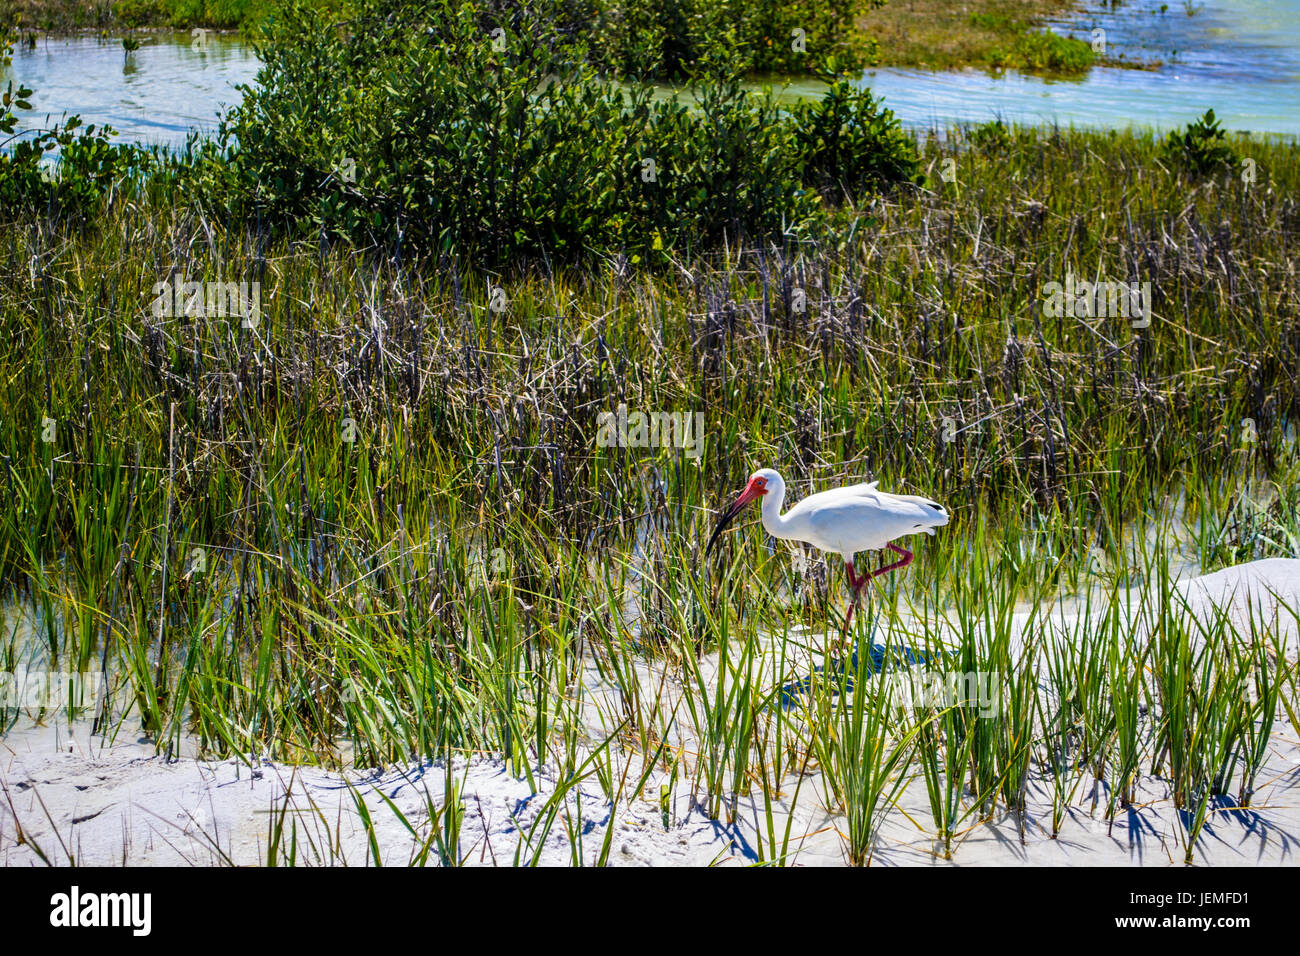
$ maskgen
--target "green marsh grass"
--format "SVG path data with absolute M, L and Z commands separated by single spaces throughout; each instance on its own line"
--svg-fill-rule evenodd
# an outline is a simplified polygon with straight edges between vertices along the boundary
M 164 753 L 190 740 L 202 754 L 346 767 L 495 754 L 526 780 L 542 763 L 597 780 L 612 804 L 639 798 L 625 749 L 696 790 L 705 815 L 733 824 L 753 808 L 762 827 L 762 862 L 789 862 L 799 849 L 788 803 L 824 798 L 844 814 L 845 857 L 866 863 L 903 780 L 924 777 L 936 845 L 959 856 L 962 829 L 1010 810 L 1022 829 L 1031 774 L 1052 790 L 1054 833 L 1083 788 L 1111 820 L 1144 776 L 1161 776 L 1186 819 L 1189 849 L 1220 799 L 1248 800 L 1279 705 L 1295 725 L 1295 662 L 1232 645 L 1219 622 L 1179 622 L 1169 553 L 1181 549 L 1204 571 L 1263 556 L 1296 556 L 1300 534 L 1293 429 L 1300 345 L 1293 269 L 1300 165 L 1294 144 L 1240 140 L 1262 174 L 1252 189 L 1231 174 L 1204 180 L 1162 165 L 1150 136 L 1019 129 L 983 147 L 963 130 L 920 144 L 927 164 L 957 158 L 962 188 L 902 191 L 836 214 L 823 231 L 762 241 L 739 235 L 718 253 L 641 264 L 607 260 L 487 275 L 453 256 L 401 263 L 380 251 L 288 242 L 214 221 L 154 183 L 124 183 L 91 228 L 38 218 L 0 223 L 0 396 L 1 576 L 10 604 L 34 623 L 21 650 L 74 670 L 103 667 L 131 705 L 97 714 L 105 731 L 142 728 Z M 890 490 L 931 493 L 955 515 L 903 574 L 872 588 L 857 634 L 951 653 L 953 669 L 1001 673 L 997 720 L 959 706 L 900 716 L 877 696 L 873 677 L 828 674 L 819 631 L 840 620 L 848 598 L 839 564 L 814 554 L 805 574 L 751 522 L 740 522 L 706 566 L 701 551 L 712 516 L 755 466 L 780 467 L 795 496 L 868 475 Z M 1048 318 L 1039 307 L 1042 285 L 1069 272 L 1152 282 L 1155 317 L 1146 331 L 1112 319 Z M 263 283 L 263 316 L 255 329 L 222 317 L 154 318 L 151 285 L 178 272 L 196 280 L 247 275 Z M 698 458 L 679 448 L 598 447 L 596 417 L 618 407 L 705 414 Z M 428 861 L 459 862 L 456 814 L 444 809 Z M 1080 613 L 1064 630 L 1048 623 L 1050 602 L 1072 594 Z M 1128 621 L 1145 617 L 1151 644 L 1134 648 Z M 20 633 L 6 616 L 4 655 L 16 660 Z M 793 709 L 779 706 L 786 684 L 805 679 Z M 508 289 L 507 312 L 492 311 L 489 286 Z M 574 820 L 560 799 L 546 829 Z M 1255 682 L 1257 702 L 1241 703 L 1241 679 Z M 604 847 L 582 847 L 582 861 L 605 860 Z M 944 442 L 945 417 L 964 429 Z

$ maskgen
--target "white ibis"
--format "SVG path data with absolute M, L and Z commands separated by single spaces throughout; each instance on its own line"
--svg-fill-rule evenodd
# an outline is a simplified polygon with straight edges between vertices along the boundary
M 844 625 L 847 633 L 861 588 L 873 578 L 907 566 L 914 558 L 911 552 L 892 543 L 893 539 L 916 533 L 934 534 L 934 528 L 946 525 L 950 517 L 943 507 L 925 497 L 884 493 L 875 489 L 878 482 L 860 483 L 811 495 L 781 514 L 786 485 L 779 472 L 766 468 L 754 472 L 732 507 L 723 515 L 706 546 L 706 556 L 729 523 L 755 498 L 762 498 L 761 511 L 763 528 L 775 538 L 808 542 L 821 550 L 839 554 L 845 562 L 853 599 Z M 903 556 L 898 560 L 858 578 L 853 563 L 856 552 L 887 548 Z

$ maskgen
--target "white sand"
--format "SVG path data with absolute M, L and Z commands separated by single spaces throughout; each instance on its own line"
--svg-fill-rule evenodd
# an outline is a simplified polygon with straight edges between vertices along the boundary
M 266 863 L 273 820 L 284 819 L 283 861 L 295 820 L 299 864 L 374 864 L 353 794 L 362 795 L 373 822 L 381 861 L 405 865 L 428 840 L 431 830 L 427 806 L 443 807 L 444 768 L 437 763 L 378 773 L 339 773 L 260 762 L 256 770 L 239 761 L 163 760 L 142 740 L 104 745 L 81 728 L 20 726 L 0 740 L 0 865 L 40 865 L 34 844 L 54 863 L 121 865 Z M 613 816 L 609 861 L 616 865 L 741 865 L 756 861 L 767 830 L 761 795 L 740 802 L 732 825 L 709 820 L 696 804 L 688 781 L 676 784 L 666 828 L 658 797 L 665 774 L 653 772 L 640 798 L 611 807 L 594 774 L 558 798 L 556 777 L 548 768 L 536 773 L 537 791 L 497 760 L 478 759 L 453 765 L 465 811 L 457 854 L 470 864 L 508 864 L 517 858 L 554 866 L 597 861 Z M 1099 786 L 1095 812 L 1091 777 L 1083 779 L 1057 839 L 1050 836 L 1051 784 L 1033 777 L 1023 840 L 1016 819 L 1002 812 L 992 823 L 973 822 L 955 843 L 952 863 L 970 865 L 1182 865 L 1184 831 L 1162 780 L 1146 777 L 1139 785 L 1137 806 L 1119 811 L 1113 829 L 1103 820 L 1109 795 Z M 1250 809 L 1222 806 L 1214 812 L 1196 848 L 1196 862 L 1210 865 L 1295 864 L 1300 850 L 1300 751 L 1295 730 L 1284 722 L 1277 725 Z M 1270 560 L 1227 569 L 1182 585 L 1199 614 L 1223 605 L 1240 628 L 1250 606 L 1269 610 L 1277 598 L 1300 609 L 1300 560 Z M 873 863 L 893 865 L 948 865 L 936 849 L 924 782 L 918 777 L 905 786 L 897 809 L 890 809 L 875 846 Z M 845 861 L 844 819 L 825 808 L 823 779 L 813 773 L 805 778 L 792 821 L 789 858 L 793 863 L 839 865 Z M 1295 623 L 1283 609 L 1280 631 L 1295 653 Z M 611 713 L 611 701 L 593 704 L 592 722 Z M 388 797 L 420 836 L 415 839 L 383 797 Z M 775 821 L 779 839 L 788 817 L 778 806 Z M 790 780 L 781 796 L 788 802 L 798 781 Z
M 1200 621 L 1213 620 L 1216 608 L 1226 615 L 1231 626 L 1239 635 L 1250 636 L 1254 627 L 1256 632 L 1267 630 L 1276 638 L 1277 644 L 1288 659 L 1295 657 L 1300 649 L 1300 619 L 1300 559 L 1267 559 L 1231 567 L 1193 579 L 1182 586 L 1190 612 Z

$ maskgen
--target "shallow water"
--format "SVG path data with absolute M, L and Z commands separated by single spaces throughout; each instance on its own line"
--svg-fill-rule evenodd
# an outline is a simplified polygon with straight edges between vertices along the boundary
M 1190 17 L 1183 2 L 1171 2 L 1162 14 L 1159 0 L 1137 0 L 1113 8 L 1093 0 L 1086 11 L 1052 23 L 1053 30 L 1091 40 L 1093 29 L 1103 29 L 1110 53 L 1132 60 L 1162 62 L 1158 70 L 1095 68 L 1080 80 L 1052 80 L 1010 72 L 996 77 L 976 69 L 941 73 L 912 69 L 873 69 L 860 81 L 881 96 L 907 127 L 923 129 L 1000 118 L 1024 123 L 1123 128 L 1133 125 L 1164 129 L 1185 124 L 1212 107 L 1228 129 L 1300 136 L 1300 0 L 1205 0 Z M 239 101 L 237 85 L 254 82 L 260 61 L 239 37 L 209 35 L 206 50 L 195 50 L 193 38 L 180 32 L 148 35 L 141 48 L 126 59 L 119 38 L 40 39 L 34 49 L 17 50 L 9 75 L 34 89 L 33 110 L 22 118 L 26 129 L 42 125 L 46 114 L 79 113 L 86 123 L 111 124 L 126 141 L 179 147 L 191 130 L 212 131 L 220 111 Z M 823 85 L 801 80 L 779 87 L 780 97 L 790 100 L 819 94 Z
M 84 123 L 107 124 L 116 129 L 121 140 L 150 145 L 183 146 L 190 130 L 211 131 L 217 124 L 219 113 L 240 100 L 237 84 L 252 83 L 261 64 L 250 47 L 236 38 L 208 34 L 205 49 L 196 49 L 194 39 L 183 33 L 162 33 L 142 38 L 142 46 L 126 58 L 119 38 L 80 37 L 56 39 L 39 38 L 35 49 L 17 49 L 6 75 L 34 90 L 32 111 L 21 114 L 21 129 L 46 127 L 46 116 L 57 123 L 62 114 L 80 114 Z
M 1055 80 L 1009 72 L 996 77 L 980 70 L 941 72 L 891 68 L 869 70 L 862 79 L 908 127 L 917 128 L 943 127 L 954 122 L 984 122 L 998 118 L 1032 125 L 1053 124 L 1109 128 L 1136 126 L 1166 129 L 1187 124 L 1211 108 L 1228 129 L 1291 135 L 1300 134 L 1300 0 L 1223 0 L 1201 4 L 1196 14 L 1188 16 L 1182 3 L 1172 2 L 1162 15 L 1159 0 L 1139 0 L 1114 8 L 1091 2 L 1087 12 L 1053 22 L 1054 31 L 1091 41 L 1094 28 L 1104 30 L 1109 54 L 1140 62 L 1161 61 L 1156 71 L 1097 66 L 1080 80 Z M 813 95 L 817 84 L 791 84 L 789 94 Z

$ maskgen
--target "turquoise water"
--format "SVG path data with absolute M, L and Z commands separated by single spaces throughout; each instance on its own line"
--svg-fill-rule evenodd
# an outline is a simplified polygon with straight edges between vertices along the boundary
M 1163 62 L 1157 71 L 1096 67 L 1079 81 L 1053 81 L 1016 74 L 994 77 L 982 72 L 930 73 L 912 70 L 877 70 L 863 78 L 909 126 L 942 126 L 955 120 L 983 121 L 999 117 L 1020 122 L 1122 128 L 1134 125 L 1165 129 L 1186 124 L 1212 107 L 1226 128 L 1300 136 L 1300 0 L 1226 0 L 1195 5 L 1198 11 L 1189 17 L 1182 2 L 1169 2 L 1167 12 L 1159 13 L 1161 2 L 1131 1 L 1115 9 L 1081 15 L 1053 24 L 1054 30 L 1091 41 L 1093 29 L 1103 29 L 1109 50 L 1130 60 Z
M 1094 28 L 1104 30 L 1109 51 L 1131 60 L 1162 61 L 1158 70 L 1095 68 L 1080 80 L 1049 80 L 1012 72 L 997 76 L 974 70 L 939 73 L 908 69 L 871 69 L 860 80 L 880 95 L 908 127 L 943 127 L 954 122 L 980 122 L 1000 117 L 1009 121 L 1115 128 L 1137 125 L 1162 129 L 1183 125 L 1212 107 L 1227 128 L 1300 136 L 1300 0 L 1204 0 L 1189 16 L 1185 2 L 1169 2 L 1163 14 L 1160 1 L 1131 0 L 1113 9 L 1104 3 L 1089 3 L 1086 11 L 1051 23 L 1052 29 L 1091 41 Z M 188 34 L 157 34 L 126 59 L 119 41 L 84 38 L 39 40 L 35 50 L 17 50 L 9 74 L 36 90 L 33 111 L 22 118 L 27 128 L 43 125 L 46 114 L 79 113 L 86 122 L 112 124 L 125 140 L 180 146 L 191 129 L 212 130 L 220 110 L 238 101 L 237 84 L 254 82 L 259 63 L 251 49 L 236 39 L 210 35 L 206 50 L 196 50 Z M 818 93 L 818 83 L 791 83 L 783 89 L 785 98 Z

